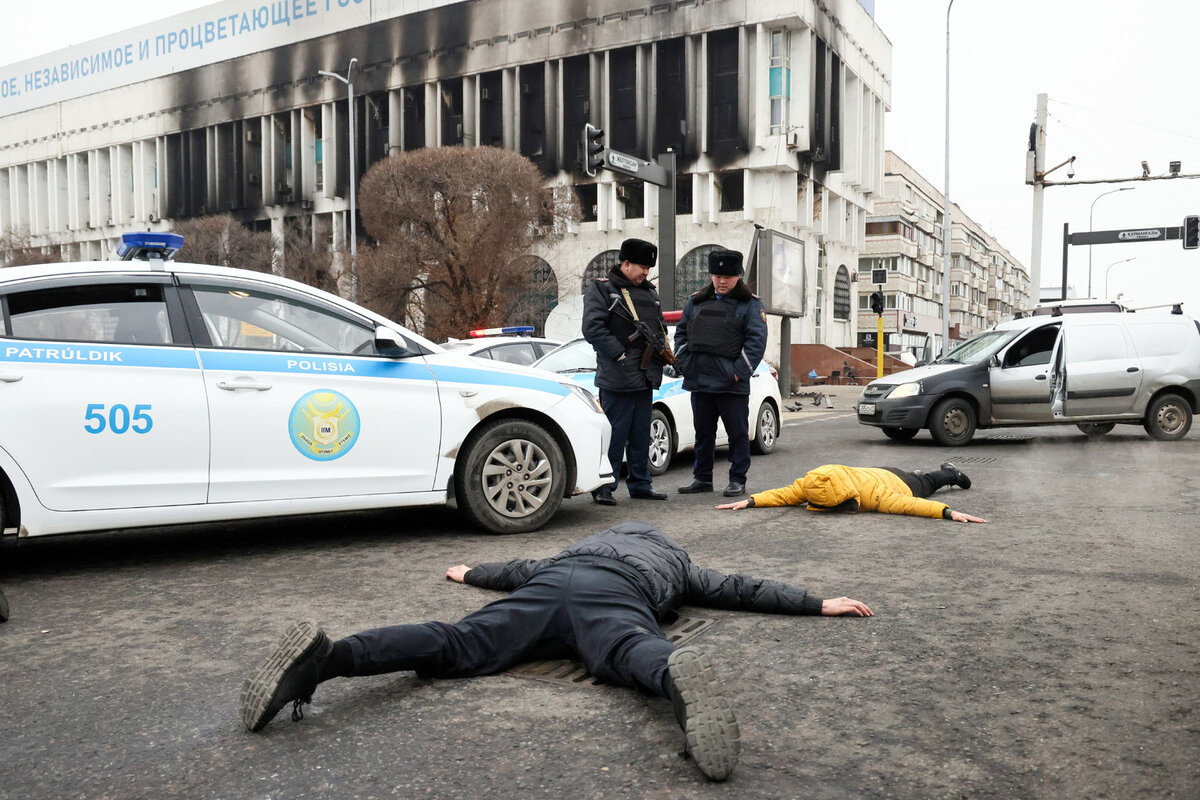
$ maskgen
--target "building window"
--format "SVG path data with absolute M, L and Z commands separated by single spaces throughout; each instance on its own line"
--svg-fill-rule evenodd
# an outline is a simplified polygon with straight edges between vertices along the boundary
M 600 253 L 593 258 L 585 269 L 582 281 L 582 291 L 586 292 L 595 280 L 606 276 L 610 270 L 620 265 L 619 250 L 608 250 Z
M 610 113 L 609 124 L 608 145 L 617 150 L 632 154 L 639 154 L 638 145 L 636 59 L 636 47 L 629 47 L 609 51 L 609 109 Z
M 545 171 L 547 164 L 545 153 L 545 133 L 546 121 L 544 88 L 545 84 L 544 66 L 540 63 L 521 67 L 518 69 L 520 120 L 519 124 L 520 152 Z
M 405 152 L 425 147 L 425 115 L 424 86 L 405 87 L 402 92 L 403 122 L 404 128 L 403 144 Z
M 743 170 L 732 170 L 716 174 L 720 199 L 720 211 L 741 211 L 744 207 L 744 179 Z
M 502 91 L 502 74 L 499 70 L 479 76 L 479 97 L 480 145 L 484 146 L 503 147 L 503 114 Z
M 676 277 L 675 308 L 682 309 L 691 294 L 711 284 L 711 275 L 708 271 L 708 254 L 713 251 L 725 249 L 719 245 L 707 244 L 696 247 L 683 256 L 676 270 Z M 660 265 L 660 274 L 664 266 Z
M 735 28 L 709 34 L 707 40 L 709 56 L 708 72 L 709 132 L 709 151 L 729 151 L 739 144 L 738 93 L 739 73 L 738 66 L 739 52 L 738 37 L 739 31 Z
M 771 31 L 771 49 L 769 73 L 770 123 L 770 133 L 774 135 L 786 133 L 790 127 L 789 118 L 790 88 L 790 34 L 785 28 Z
M 552 268 L 545 260 L 533 255 L 520 257 L 527 263 L 530 276 L 529 285 L 515 297 L 511 298 L 504 318 L 506 325 L 533 325 L 539 334 L 544 333 L 544 326 L 547 316 L 557 303 L 558 295 L 558 285 Z
M 588 55 L 579 55 L 563 60 L 563 151 L 560 165 L 565 169 L 572 172 L 582 172 L 582 154 L 583 129 L 590 119 L 590 68 Z
M 656 77 L 658 102 L 656 110 L 655 154 L 672 150 L 681 156 L 685 155 L 687 128 L 686 105 L 686 70 L 683 38 L 660 41 L 656 47 Z
M 847 266 L 843 265 L 838 268 L 835 279 L 834 294 L 834 319 L 839 320 L 848 320 L 850 313 L 850 275 Z
M 440 82 L 441 120 L 441 145 L 446 146 L 463 145 L 463 82 L 461 78 Z
M 593 222 L 597 221 L 598 211 L 597 207 L 598 199 L 598 191 L 597 184 L 576 184 L 574 187 L 579 201 L 581 213 L 581 222 Z

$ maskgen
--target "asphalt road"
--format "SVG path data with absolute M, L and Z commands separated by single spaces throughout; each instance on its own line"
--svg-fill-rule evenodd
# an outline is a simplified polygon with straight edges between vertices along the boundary
M 841 399 L 833 409 L 789 414 L 777 453 L 753 460 L 751 490 L 773 488 L 824 462 L 924 468 L 951 457 L 975 480 L 970 491 L 942 490 L 947 503 L 990 520 L 983 526 L 877 514 L 826 515 L 793 508 L 714 512 L 715 496 L 685 497 L 673 492 L 691 478 L 685 462 L 655 484 L 673 493 L 668 502 L 630 501 L 621 488 L 615 509 L 573 498 L 545 530 L 497 538 L 465 530 L 447 509 L 326 517 L 0 542 L 0 583 L 11 601 L 12 619 L 0 627 L 0 798 L 709 798 L 1111 798 L 1200 796 L 1200 560 L 1196 508 L 1200 493 L 1200 432 L 1172 444 L 1152 442 L 1140 428 L 1125 427 L 1096 442 L 1066 428 L 984 432 L 968 448 L 940 449 L 925 435 L 900 444 L 856 423 Z M 301 723 L 281 715 L 259 735 L 245 732 L 236 714 L 239 685 L 292 618 L 313 616 L 335 637 L 394 622 L 457 618 L 498 596 L 442 577 L 451 564 L 549 555 L 581 536 L 631 517 L 657 523 L 706 566 L 787 580 L 822 596 L 850 595 L 871 605 L 874 619 L 787 617 L 685 609 L 714 623 L 692 640 L 712 654 L 742 723 L 743 758 L 728 784 L 710 785 L 680 754 L 681 740 L 667 703 L 620 688 L 502 676 L 427 682 L 406 673 L 323 684 Z

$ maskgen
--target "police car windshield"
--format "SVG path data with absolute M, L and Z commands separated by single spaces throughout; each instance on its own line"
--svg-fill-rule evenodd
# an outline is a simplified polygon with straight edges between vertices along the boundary
M 594 349 L 584 339 L 578 339 L 561 346 L 533 363 L 534 367 L 559 373 L 590 372 L 596 372 L 596 357 Z
M 1018 335 L 1020 330 L 1004 330 L 1002 331 L 989 331 L 973 337 L 933 363 L 939 364 L 976 364 L 985 361 Z

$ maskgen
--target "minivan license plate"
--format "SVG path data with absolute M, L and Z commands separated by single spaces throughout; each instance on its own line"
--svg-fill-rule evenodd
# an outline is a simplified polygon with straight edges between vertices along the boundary
M 858 409 L 858 415 L 874 415 L 876 411 L 875 404 L 865 404 L 859 404 Z

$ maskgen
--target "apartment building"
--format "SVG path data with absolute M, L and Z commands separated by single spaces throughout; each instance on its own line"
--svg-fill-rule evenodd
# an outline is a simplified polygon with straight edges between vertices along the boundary
M 875 198 L 874 211 L 867 218 L 865 229 L 866 242 L 857 273 L 858 345 L 876 347 L 877 316 L 870 311 L 869 300 L 871 293 L 881 288 L 884 298 L 883 323 L 886 353 L 940 352 L 944 300 L 942 293 L 944 195 L 891 150 L 885 152 L 883 191 Z M 978 333 L 1031 302 L 1028 270 L 998 242 L 954 203 L 951 207 L 950 344 Z M 888 281 L 880 287 L 871 283 L 873 269 L 886 269 Z

